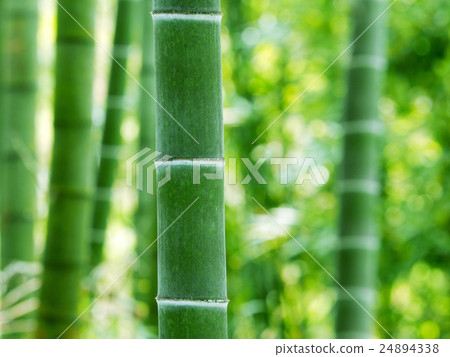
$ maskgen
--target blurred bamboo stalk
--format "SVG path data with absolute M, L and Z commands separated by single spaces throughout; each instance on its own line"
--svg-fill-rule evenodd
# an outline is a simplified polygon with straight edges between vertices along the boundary
M 33 260 L 33 234 L 36 193 L 36 174 L 34 165 L 35 145 L 34 141 L 35 129 L 35 122 L 37 62 L 37 2 L 33 0 L 16 1 L 12 0 L 2 0 L 1 5 L 2 21 L 2 76 L 3 82 L 2 95 L 2 129 L 3 133 L 2 144 L 2 197 L 1 226 L 1 266 L 2 270 L 18 262 L 29 262 Z M 7 282 L 6 295 L 26 279 L 21 274 L 17 274 Z M 16 338 L 24 337 L 22 333 L 17 332 L 9 334 L 3 334 L 3 337 Z M 11 322 L 24 317 L 11 315 L 9 321 Z M 17 301 L 17 306 L 27 301 Z M 2 303 L 2 309 L 6 308 Z
M 4 172 L 6 158 L 5 155 L 6 129 L 7 113 L 6 109 L 5 86 L 6 60 L 5 40 L 6 32 L 5 22 L 6 18 L 5 13 L 5 0 L 0 0 L 0 156 L 0 215 L 3 216 L 4 202 L 3 203 L 4 189 Z M 1 240 L 2 230 L 0 226 L 0 244 Z M 0 266 L 2 266 L 1 261 Z
M 50 185 L 50 202 L 46 244 L 43 261 L 43 277 L 40 300 L 40 306 L 37 336 L 44 338 L 55 338 L 61 335 L 77 317 L 80 282 L 86 258 L 86 250 L 88 241 L 92 188 L 91 120 L 94 59 L 94 43 L 85 31 L 68 14 L 72 16 L 88 31 L 93 35 L 95 20 L 95 0 L 60 0 L 61 6 L 57 6 L 57 22 L 54 124 L 54 140 L 52 158 Z M 77 336 L 77 327 L 75 324 L 60 337 L 72 338 Z
M 138 312 L 138 316 L 142 316 L 145 324 L 151 327 L 153 333 L 157 334 L 158 317 L 156 300 L 157 290 L 157 250 L 155 245 L 138 261 L 135 268 L 134 283 L 134 294 L 139 306 L 143 306 L 142 313 Z M 140 254 L 157 238 L 156 201 L 156 195 L 150 194 L 145 191 L 138 191 L 138 206 L 135 217 L 136 231 L 137 236 L 136 253 Z M 141 75 L 140 82 L 149 93 L 155 93 L 155 83 L 153 25 L 151 14 L 152 0 L 145 0 L 141 2 L 143 7 L 142 60 Z M 139 114 L 140 126 L 139 149 L 147 148 L 156 149 L 155 136 L 155 101 L 142 89 L 140 99 L 140 110 Z M 155 177 L 153 177 L 153 187 L 155 187 Z
M 159 334 L 161 338 L 227 338 L 227 309 L 224 222 L 223 139 L 222 96 L 220 31 L 220 0 L 195 1 L 156 0 L 153 15 L 155 38 L 156 87 L 158 100 L 162 107 L 157 106 L 157 117 L 156 135 L 158 152 L 171 156 L 171 160 L 157 163 L 157 183 L 164 178 L 167 171 L 171 170 L 171 179 L 163 186 L 158 189 L 158 233 L 163 235 L 158 241 L 158 294 Z M 198 159 L 202 175 L 200 184 L 193 184 L 193 159 Z M 202 174 L 217 172 L 221 178 L 207 180 Z
M 140 2 L 127 0 L 118 0 L 117 6 L 116 23 L 112 55 L 116 61 L 112 60 L 109 82 L 108 95 L 106 106 L 106 115 L 103 134 L 99 168 L 97 174 L 96 192 L 94 198 L 94 205 L 92 229 L 90 248 L 90 266 L 92 270 L 103 260 L 103 250 L 112 196 L 112 190 L 117 171 L 121 142 L 121 128 L 123 113 L 126 103 L 125 98 L 127 74 L 122 67 L 126 68 L 131 45 L 137 7 Z
M 383 125 L 378 114 L 378 102 L 385 64 L 385 29 L 384 18 L 380 17 L 353 45 L 348 80 L 348 91 L 345 105 L 344 124 L 344 146 L 343 161 L 341 165 L 340 196 L 341 196 L 339 230 L 340 241 L 339 254 L 339 283 L 373 315 L 377 292 L 378 253 L 380 242 L 378 228 L 378 206 L 380 186 L 379 177 L 379 165 Z M 336 333 L 339 338 L 368 338 L 373 336 L 373 319 L 344 292 L 340 289 L 337 311 Z M 353 38 L 358 38 L 386 8 L 386 1 L 361 0 L 355 4 L 353 9 L 354 31 Z

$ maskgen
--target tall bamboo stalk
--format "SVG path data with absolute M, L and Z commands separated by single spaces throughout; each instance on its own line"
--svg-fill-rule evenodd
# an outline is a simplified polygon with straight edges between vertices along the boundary
M 6 19 L 4 7 L 5 5 L 5 0 L 0 0 L 0 214 L 2 218 L 4 205 L 3 198 L 4 171 L 6 158 L 5 152 L 6 148 L 5 144 L 6 138 L 6 124 L 7 116 L 6 109 L 5 86 L 6 60 L 5 42 L 6 30 L 5 23 Z M 0 239 L 1 241 L 2 230 L 0 228 Z M 1 266 L 2 262 L 0 261 Z
M 57 16 L 57 36 L 54 137 L 50 184 L 50 207 L 46 243 L 43 262 L 44 264 L 38 332 L 38 337 L 53 338 L 57 337 L 77 318 L 77 310 L 80 280 L 86 255 L 92 185 L 90 172 L 92 167 L 91 154 L 91 125 L 94 43 L 88 34 L 58 5 Z M 91 0 L 60 0 L 59 2 L 88 32 L 93 33 L 95 20 L 95 2 Z M 76 326 L 72 326 L 62 337 L 75 337 L 77 330 Z
M 157 105 L 157 121 L 156 134 L 158 151 L 171 156 L 171 160 L 157 165 L 157 177 L 158 183 L 171 169 L 171 180 L 158 189 L 158 233 L 162 235 L 158 241 L 158 294 L 159 332 L 160 338 L 227 338 L 227 310 L 224 223 L 224 199 L 223 174 L 220 179 L 209 180 L 202 176 L 200 184 L 193 184 L 193 168 L 192 159 L 197 158 L 203 174 L 223 171 L 223 136 L 220 37 L 220 0 L 190 1 L 156 0 L 153 12 L 155 39 L 156 71 L 156 87 L 158 100 L 164 109 Z M 195 139 L 186 133 L 175 121 L 176 119 Z
M 379 199 L 379 155 L 381 147 L 380 142 L 383 130 L 377 107 L 385 61 L 384 21 L 381 17 L 370 28 L 353 46 L 348 81 L 348 92 L 345 106 L 344 127 L 344 152 L 340 185 L 341 199 L 340 220 L 339 283 L 372 314 L 376 296 L 379 235 L 377 227 L 378 217 L 376 213 Z M 338 338 L 368 338 L 372 335 L 373 319 L 341 289 L 337 309 L 337 319 L 336 330 Z M 386 1 L 360 0 L 353 9 L 354 27 L 354 39 L 367 29 L 386 7 Z
M 35 0 L 13 1 L 4 1 L 2 12 L 4 18 L 3 31 L 5 68 L 4 73 L 4 114 L 3 119 L 5 134 L 3 146 L 3 197 L 1 255 L 2 269 L 15 262 L 33 260 L 33 227 L 35 200 L 34 142 L 37 50 L 37 4 Z
M 126 67 L 130 45 L 132 40 L 134 15 L 136 11 L 137 1 L 123 0 L 118 0 L 113 52 L 113 57 L 120 65 L 113 60 L 111 63 L 111 68 L 107 102 L 106 106 L 107 108 L 103 134 L 101 154 L 99 169 L 97 175 L 97 182 L 92 226 L 93 230 L 90 246 L 90 262 L 91 268 L 95 267 L 102 261 L 104 241 L 108 218 L 110 210 L 111 192 L 116 174 L 118 163 L 121 140 L 120 128 L 122 123 L 123 112 L 125 101 L 126 82 L 127 76 L 126 72 L 120 66 Z
M 33 232 L 35 208 L 35 157 L 34 143 L 37 51 L 37 3 L 33 0 L 15 1 L 10 0 L 2 2 L 1 12 L 2 16 L 2 73 L 2 127 L 4 135 L 2 142 L 2 168 L 1 255 L 1 266 L 2 270 L 18 262 L 31 262 L 33 258 Z M 3 333 L 3 338 L 19 338 L 24 336 L 19 330 L 12 327 L 31 320 L 28 314 L 14 319 L 8 322 L 10 333 Z M 5 296 L 13 289 L 23 283 L 24 277 L 20 274 L 16 274 L 8 281 L 5 291 Z
M 134 291 L 136 300 L 144 307 L 142 315 L 145 323 L 154 329 L 157 328 L 158 320 L 156 299 L 157 291 L 157 251 L 154 246 L 143 258 L 138 261 L 135 267 L 135 286 Z M 145 250 L 157 237 L 156 202 L 156 196 L 150 194 L 145 191 L 138 191 L 138 206 L 135 219 L 136 223 L 137 240 L 136 251 L 138 255 Z M 150 93 L 155 93 L 154 66 L 153 22 L 150 13 L 152 5 L 152 0 L 143 0 L 143 7 L 142 61 L 141 76 L 141 83 L 146 90 Z M 146 147 L 153 149 L 156 147 L 155 138 L 155 102 L 145 91 L 141 91 L 140 104 L 140 129 L 139 148 L 142 149 Z M 155 178 L 153 177 L 154 182 L 153 187 L 155 187 Z

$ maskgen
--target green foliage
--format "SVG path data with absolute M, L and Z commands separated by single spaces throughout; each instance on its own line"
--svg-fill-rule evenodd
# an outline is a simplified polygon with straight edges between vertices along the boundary
M 2 333 L 2 338 L 32 338 L 36 329 L 36 316 L 35 312 L 40 304 L 36 293 L 40 287 L 40 280 L 38 276 L 40 267 L 37 263 L 18 261 L 10 264 L 0 272 L 0 293 L 2 297 L 2 308 L 0 312 L 0 326 Z
M 348 1 L 329 2 L 283 1 L 276 6 L 271 2 L 240 1 L 243 13 L 235 23 L 229 23 L 237 2 L 224 1 L 223 55 L 225 99 L 225 151 L 228 158 L 249 155 L 254 163 L 258 157 L 311 156 L 328 170 L 329 180 L 324 187 L 281 185 L 269 165 L 260 169 L 268 185 L 247 184 L 226 187 L 227 247 L 230 324 L 230 336 L 241 338 L 303 337 L 308 338 L 334 337 L 332 313 L 339 289 L 320 267 L 315 264 L 290 237 L 266 216 L 252 200 L 252 195 L 281 222 L 288 222 L 283 225 L 331 274 L 336 275 L 334 255 L 337 244 L 337 233 L 334 227 L 337 221 L 336 179 L 342 130 L 340 123 L 343 111 L 346 72 L 351 52 L 344 54 L 254 145 L 250 144 L 347 47 L 350 34 Z M 388 12 L 388 72 L 379 106 L 386 129 L 383 154 L 383 215 L 381 225 L 382 250 L 378 283 L 379 291 L 375 318 L 395 337 L 449 337 L 448 284 L 441 280 L 448 268 L 448 219 L 448 177 L 444 173 L 448 164 L 448 128 L 449 106 L 445 98 L 449 92 L 448 12 L 448 5 L 444 0 L 430 4 L 405 4 L 398 2 Z M 414 318 L 410 318 L 404 309 L 398 310 L 403 303 L 392 299 L 398 284 L 410 284 L 417 274 L 412 274 L 417 263 L 430 275 L 436 274 L 436 283 L 420 289 L 408 296 L 407 304 L 416 308 Z M 238 183 L 248 172 L 245 167 L 238 165 Z M 259 278 L 265 266 L 270 266 L 269 278 Z M 377 337 L 384 337 L 382 329 L 377 329 Z
M 450 157 L 449 148 L 450 137 L 449 122 L 450 106 L 447 99 L 450 88 L 449 14 L 450 8 L 447 1 L 438 1 L 421 5 L 420 8 L 399 3 L 392 14 L 388 56 L 391 62 L 386 82 L 385 96 L 379 104 L 387 125 L 387 134 L 384 152 L 385 161 L 384 224 L 383 234 L 387 243 L 383 246 L 380 279 L 384 286 L 378 308 L 380 316 L 386 323 L 386 328 L 399 338 L 450 338 L 448 299 L 450 288 L 447 279 L 443 279 L 449 268 L 449 206 L 450 196 L 448 170 Z

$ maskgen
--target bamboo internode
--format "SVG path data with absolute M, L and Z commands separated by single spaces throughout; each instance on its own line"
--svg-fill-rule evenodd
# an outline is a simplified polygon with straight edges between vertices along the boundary
M 192 182 L 194 165 L 186 165 L 182 159 L 203 159 L 201 167 L 202 173 L 215 174 L 217 169 L 216 161 L 223 159 L 223 133 L 220 34 L 220 1 L 159 1 L 155 2 L 153 13 L 155 35 L 156 77 L 157 99 L 163 108 L 157 106 L 157 150 L 171 156 L 173 160 L 157 165 L 157 179 L 164 177 L 166 165 L 170 165 L 172 179 L 158 190 L 158 232 L 163 232 L 191 203 L 196 202 L 158 241 L 158 292 L 159 332 L 161 338 L 227 338 L 227 309 L 224 222 L 224 185 L 223 178 L 212 180 L 203 179 L 198 185 Z

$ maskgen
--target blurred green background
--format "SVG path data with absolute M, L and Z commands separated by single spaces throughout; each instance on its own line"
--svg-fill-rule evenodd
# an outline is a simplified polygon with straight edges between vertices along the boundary
M 226 158 L 248 157 L 254 162 L 261 157 L 313 157 L 330 178 L 325 186 L 303 185 L 279 185 L 276 166 L 264 164 L 261 170 L 268 185 L 257 185 L 253 179 L 248 185 L 226 185 L 226 225 L 230 338 L 334 338 L 334 310 L 338 286 L 251 198 L 255 197 L 332 275 L 336 274 L 337 212 L 336 180 L 341 153 L 343 99 L 346 91 L 346 74 L 350 53 L 346 53 L 255 143 L 251 144 L 265 129 L 349 44 L 351 35 L 350 2 L 342 0 L 243 0 L 240 7 L 230 0 L 223 0 L 222 41 L 225 137 Z M 383 203 L 380 224 L 382 234 L 376 318 L 395 338 L 450 338 L 450 181 L 449 177 L 450 109 L 450 3 L 444 0 L 424 1 L 398 0 L 387 13 L 389 38 L 387 56 L 389 63 L 379 108 L 386 129 L 382 165 L 382 191 Z M 108 228 L 105 261 L 96 271 L 95 282 L 101 292 L 135 256 L 135 234 L 132 219 L 137 200 L 136 190 L 125 186 L 125 160 L 138 150 L 138 126 L 136 109 L 140 88 L 129 78 L 128 89 L 129 105 L 121 131 L 125 143 L 120 171 L 115 185 L 113 210 Z M 41 0 L 38 37 L 37 162 L 38 204 L 36 231 L 36 256 L 42 253 L 46 233 L 48 172 L 52 144 L 53 78 L 56 3 L 52 0 Z M 81 338 L 155 337 L 140 321 L 147 307 L 133 300 L 130 274 L 120 281 L 81 318 Z M 96 51 L 93 118 L 95 144 L 100 142 L 110 59 L 98 45 Z M 115 1 L 98 0 L 95 36 L 107 49 L 111 48 L 114 25 Z M 129 72 L 138 78 L 140 67 L 139 30 L 129 62 Z M 81 309 L 89 305 L 91 281 L 85 280 Z M 238 162 L 238 183 L 248 174 L 242 162 Z M 382 330 L 374 326 L 374 337 L 387 338 Z M 38 274 L 39 266 L 33 265 L 29 270 L 30 277 Z

